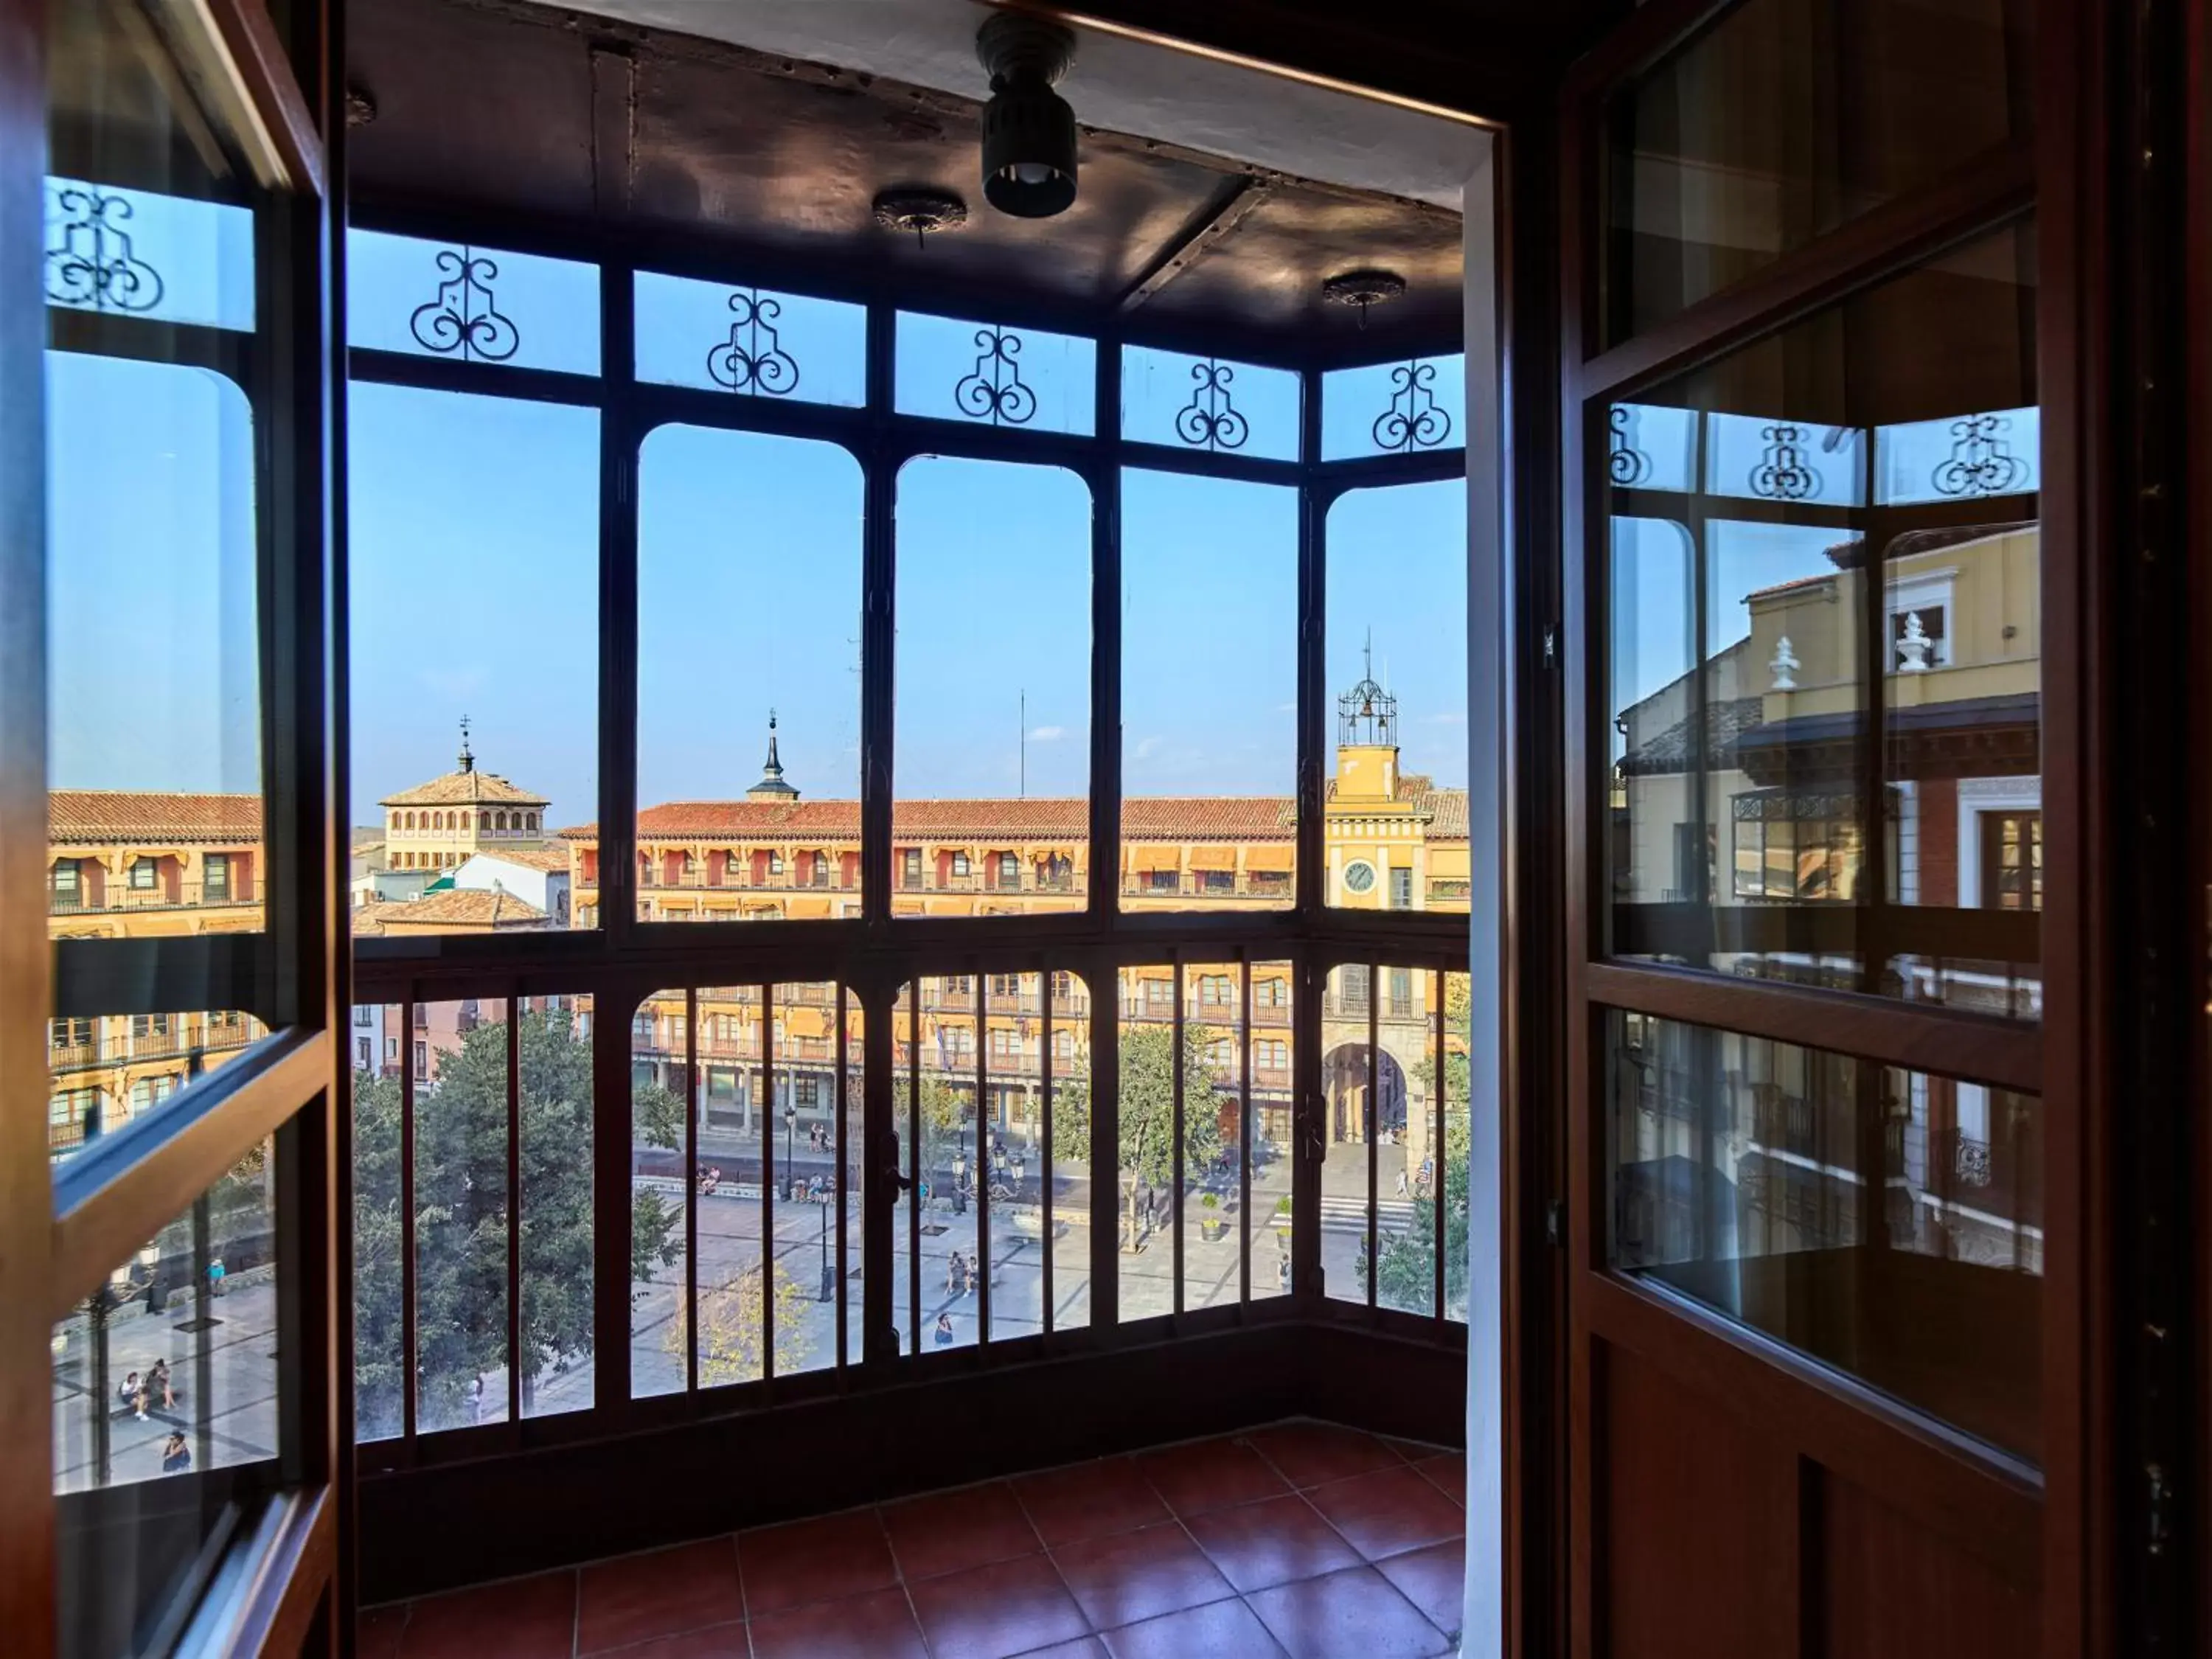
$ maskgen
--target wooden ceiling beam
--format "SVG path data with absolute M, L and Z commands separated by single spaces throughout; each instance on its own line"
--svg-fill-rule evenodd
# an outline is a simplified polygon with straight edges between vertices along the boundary
M 1241 222 L 1271 197 L 1276 186 L 1249 174 L 1226 181 L 1212 202 L 1159 251 L 1139 280 L 1120 296 L 1114 307 L 1117 315 L 1132 313 L 1230 235 Z

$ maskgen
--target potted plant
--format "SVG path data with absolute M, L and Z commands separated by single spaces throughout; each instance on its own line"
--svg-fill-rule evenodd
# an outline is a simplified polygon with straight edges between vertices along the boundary
M 1207 1243 L 1218 1242 L 1225 1233 L 1226 1221 L 1220 1212 L 1220 1199 L 1217 1193 L 1207 1191 L 1202 1194 L 1200 1202 L 1203 1212 L 1200 1218 L 1201 1235 Z
M 1290 1231 L 1292 1223 L 1292 1205 L 1291 1196 L 1286 1194 L 1279 1197 L 1273 1210 L 1272 1224 L 1279 1231 L 1286 1234 Z

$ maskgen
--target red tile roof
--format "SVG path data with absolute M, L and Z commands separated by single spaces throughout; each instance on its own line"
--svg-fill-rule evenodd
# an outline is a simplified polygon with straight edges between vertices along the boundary
M 388 806 L 446 805 L 547 805 L 547 799 L 532 794 L 498 775 L 473 769 L 446 775 L 382 799 L 379 805 Z
M 548 922 L 547 913 L 503 890 L 454 889 L 412 900 L 375 902 L 353 908 L 353 932 L 356 935 L 381 933 L 394 926 L 427 928 L 441 927 L 489 927 L 497 929 L 542 927 Z
M 54 790 L 48 796 L 49 841 L 52 844 L 79 845 L 140 842 L 258 844 L 262 836 L 262 801 L 258 794 L 122 791 Z
M 548 872 L 565 872 L 570 868 L 570 855 L 566 848 L 522 849 L 495 847 L 481 847 L 473 856 L 505 860 L 518 866 Z

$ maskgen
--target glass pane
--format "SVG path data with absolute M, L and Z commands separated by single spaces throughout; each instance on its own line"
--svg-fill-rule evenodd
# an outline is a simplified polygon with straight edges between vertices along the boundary
M 1618 1268 L 1656 1279 L 1982 1438 L 2032 1460 L 2040 1454 L 2042 1134 L 2040 1099 L 1943 1077 L 1879 1066 L 1842 1054 L 1616 1011 L 1609 1016 L 1611 1262 Z
M 243 1528 L 280 1473 L 279 1279 L 276 1224 L 277 1155 L 273 1139 L 258 1145 L 192 1206 L 114 1270 L 107 1283 L 52 1328 L 52 1466 L 57 1508 L 59 1654 L 92 1656 L 170 1650 L 167 1637 L 150 1636 L 164 1616 L 198 1594 L 200 1571 Z
M 349 1029 L 352 1077 L 354 1207 L 353 1228 L 355 1414 L 358 1442 L 395 1438 L 403 1433 L 405 1380 L 404 1282 L 406 1228 L 402 1211 L 401 1167 L 402 1144 L 401 1008 L 398 1004 L 356 1006 Z
M 54 350 L 47 355 L 48 902 L 55 938 L 106 938 L 259 930 L 263 924 L 263 846 L 254 422 L 245 392 L 226 375 L 199 368 Z
M 866 404 L 866 307 L 858 305 L 640 271 L 635 274 L 635 375 L 640 381 L 856 407 Z
M 859 1364 L 863 1358 L 866 1326 L 865 1278 L 866 1218 L 865 1170 L 868 1141 L 865 1125 L 865 1014 L 859 997 L 847 989 L 840 993 L 845 1016 L 846 1044 L 843 1056 L 845 1139 L 838 1199 L 845 1246 L 842 1293 L 845 1317 L 844 1358 L 847 1365 Z
M 995 973 L 985 975 L 986 1030 L 984 1063 L 987 1085 L 982 1159 L 987 1172 L 992 1283 L 991 1335 L 994 1340 L 1037 1334 L 1043 1329 L 1042 1182 L 1045 1176 L 1040 1068 L 1042 975 Z
M 1296 858 L 1297 491 L 1292 488 L 1130 469 L 1123 472 L 1123 740 L 1121 896 L 1124 911 L 1288 908 L 1292 902 Z
M 144 190 L 124 190 L 85 179 L 48 176 L 45 181 L 45 295 L 49 305 L 101 313 L 251 331 L 254 327 L 253 215 L 245 207 Z
M 1182 1307 L 1190 1310 L 1240 1300 L 1241 1107 L 1242 964 L 1223 963 L 1186 965 L 1182 971 L 1185 1040 L 1182 1054 L 1183 1097 L 1182 1181 L 1178 1193 L 1178 1223 L 1183 1230 Z
M 919 1203 L 920 1318 L 927 1328 L 926 1349 L 973 1345 L 982 1329 L 980 1286 L 988 1264 L 979 1257 L 976 1211 L 973 1200 L 981 1144 L 976 1097 L 977 978 L 972 975 L 921 980 L 918 1027 L 919 1077 L 908 1079 L 920 1135 L 915 1193 Z
M 1322 1087 L 1327 1131 L 1322 1179 L 1322 1254 L 1325 1292 L 1333 1299 L 1365 1304 L 1370 1270 L 1368 1246 L 1370 1135 L 1405 1108 L 1404 1073 L 1387 1054 L 1378 1060 L 1370 1043 L 1370 1012 L 1377 1000 L 1377 973 L 1367 964 L 1352 964 L 1331 970 L 1324 993 L 1322 1040 Z
M 1176 1305 L 1174 1244 L 1175 1089 L 1179 1058 L 1175 1040 L 1176 969 L 1169 964 L 1148 964 L 1121 969 L 1119 1039 L 1119 1135 L 1116 1181 L 1120 1214 L 1119 1312 L 1123 1323 L 1174 1313 Z
M 381 835 L 356 839 L 352 921 L 356 937 L 536 932 L 569 925 L 571 864 L 562 828 L 597 816 L 597 743 L 578 738 L 597 732 L 599 446 L 597 413 L 588 409 L 356 382 L 349 389 L 353 797 L 359 817 L 374 803 Z M 436 627 L 437 595 L 465 595 L 470 624 L 450 634 Z M 596 895 L 585 894 L 574 915 L 581 926 L 596 921 Z
M 1285 461 L 1298 459 L 1301 438 L 1301 384 L 1297 373 L 1131 345 L 1123 349 L 1122 435 L 1131 441 Z
M 696 1061 L 699 1073 L 696 1300 L 693 1324 L 697 1382 L 702 1389 L 757 1381 L 765 1376 L 769 1334 L 763 1280 L 762 1173 L 769 1121 L 761 1064 L 762 999 L 758 986 L 702 988 L 696 994 Z
M 1626 428 L 1613 410 L 1607 479 L 1617 513 L 1609 524 L 1610 808 L 1606 815 L 1613 953 L 1731 973 L 1923 999 L 2033 1019 L 2039 1013 L 2039 558 L 2031 466 L 2008 447 L 2033 412 L 2033 233 L 2021 227 L 1895 277 L 1654 391 Z M 1702 428 L 1707 462 L 1695 491 L 1662 489 L 1657 459 L 1628 443 L 1662 409 Z M 1955 347 L 1930 360 L 1919 343 L 1937 333 Z M 2033 872 L 1984 884 L 1984 868 Z
M 686 1036 L 686 994 L 681 989 L 655 993 L 639 1006 L 631 1024 L 631 1221 L 634 1284 L 630 1301 L 630 1380 L 633 1398 L 686 1391 L 689 1330 L 687 1225 L 698 1179 L 687 1164 L 686 1120 L 693 1097 L 693 1073 Z
M 1443 1125 L 1441 1140 L 1441 1158 L 1432 1169 L 1425 1164 L 1413 1181 L 1417 1202 L 1426 1194 L 1438 1208 L 1445 1247 L 1445 1317 L 1464 1323 L 1468 1319 L 1472 1029 L 1471 986 L 1468 975 L 1454 973 L 1445 975 Z M 1417 1213 L 1414 1231 L 1418 1237 L 1420 1218 Z
M 1437 1310 L 1435 1278 L 1438 1103 L 1435 1041 L 1441 1016 L 1442 977 L 1427 970 L 1386 966 L 1380 969 L 1379 1061 L 1383 1084 L 1378 1127 L 1376 1291 L 1377 1305 L 1417 1315 L 1432 1315 Z
M 522 1333 L 525 1355 L 520 1389 L 523 1415 L 538 1416 L 590 1408 L 593 1402 L 593 1244 L 592 997 L 523 998 L 519 1018 Z
M 773 1115 L 770 1125 L 776 1176 L 771 1197 L 775 1328 L 774 1350 L 778 1376 L 834 1367 L 838 1364 L 835 1221 L 839 1204 L 836 1109 L 838 1086 L 837 985 L 825 982 L 775 986 Z
M 414 1030 L 401 1040 L 413 1073 L 417 1430 L 427 1433 L 506 1420 L 508 1415 L 507 1131 L 510 1107 L 506 1003 L 471 1000 L 414 1005 Z
M 1091 1323 L 1091 1271 L 1094 1199 L 1091 1158 L 1091 997 L 1086 981 L 1074 974 L 1057 971 L 1048 975 L 1050 1000 L 1050 1223 L 1053 1249 L 1050 1291 L 1054 1330 L 1086 1328 Z
M 1413 453 L 1462 447 L 1467 404 L 1464 355 L 1455 354 L 1329 372 L 1322 376 L 1322 459 L 1337 460 L 1383 453 Z
M 860 733 L 863 477 L 850 453 L 835 444 L 673 424 L 653 431 L 641 450 L 639 548 L 638 918 L 650 921 L 734 921 L 855 916 L 860 915 Z M 579 864 L 580 903 L 597 908 L 597 836 L 568 837 Z M 714 714 L 702 721 L 669 721 L 665 711 L 696 705 L 702 664 L 713 663 Z
M 900 414 L 1091 436 L 1096 427 L 1096 345 L 1089 338 L 902 312 L 896 322 L 896 407 Z
M 1335 694 L 1334 762 L 1325 806 L 1326 902 L 1346 908 L 1466 911 L 1468 902 L 1466 559 L 1467 496 L 1463 479 L 1352 490 L 1333 503 L 1326 526 L 1328 676 Z
M 897 1144 L 897 1164 L 905 1182 L 895 1192 L 890 1207 L 894 1281 L 891 1292 L 897 1352 L 908 1356 L 921 1352 L 923 1270 L 919 1248 L 921 1173 L 915 1127 L 919 1091 L 916 1070 L 921 1060 L 921 1011 L 916 985 L 911 981 L 901 987 L 895 1006 L 893 1034 L 894 1076 L 891 1089 Z
M 897 618 L 895 715 L 894 915 L 1001 915 L 1082 909 L 1087 888 L 1092 501 L 1080 477 L 1066 470 L 947 458 L 920 458 L 901 470 L 896 508 Z
M 1619 95 L 1610 110 L 1603 329 L 1608 343 L 1649 327 L 1884 203 L 1925 187 L 1994 147 L 2029 136 L 2034 9 L 2027 0 L 1752 0 L 1735 7 Z
M 50 1085 L 49 1156 L 59 1164 L 95 1139 L 163 1106 L 204 1073 L 222 1066 L 267 1034 L 259 1021 L 237 1010 L 50 1019 L 48 1025 Z
M 353 228 L 347 236 L 348 325 L 349 346 L 471 362 L 596 375 L 600 370 L 599 274 L 597 265 L 459 244 L 447 244 Z
M 1262 962 L 1253 964 L 1250 1022 L 1253 1118 L 1249 1150 L 1252 1202 L 1244 1219 L 1244 1247 L 1251 1261 L 1250 1286 L 1254 1300 L 1289 1294 L 1291 1285 L 1293 1116 L 1292 1047 L 1295 1039 L 1292 1014 L 1293 968 L 1289 962 Z

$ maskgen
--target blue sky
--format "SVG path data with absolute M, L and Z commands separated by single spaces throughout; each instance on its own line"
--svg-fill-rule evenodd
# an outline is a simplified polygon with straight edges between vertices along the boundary
M 597 817 L 599 434 L 591 410 L 357 383 L 351 389 L 353 822 L 377 823 L 376 799 L 453 768 L 465 714 L 478 763 L 549 797 L 554 824 Z M 202 371 L 75 360 L 53 372 L 56 631 L 52 772 L 57 787 L 254 787 L 250 452 L 243 399 Z M 811 798 L 854 798 L 859 787 L 860 472 L 836 445 L 670 426 L 649 434 L 640 459 L 640 800 L 734 797 L 757 777 L 772 705 L 789 779 Z M 1091 501 L 1081 478 L 1058 468 L 929 457 L 910 465 L 897 484 L 896 790 L 903 797 L 997 794 L 1080 794 L 1089 785 Z M 1290 793 L 1295 762 L 1296 495 L 1286 489 L 1132 470 L 1124 478 L 1124 787 L 1130 793 Z M 1333 514 L 1328 659 L 1332 695 L 1356 680 L 1365 629 L 1401 704 L 1407 768 L 1464 782 L 1464 488 L 1455 483 L 1348 496 Z M 560 319 L 591 314 L 574 282 L 504 254 L 500 303 L 526 343 L 513 361 L 587 368 L 596 354 L 530 311 L 534 294 Z M 793 307 L 780 319 L 817 389 L 842 400 L 854 370 L 838 308 Z M 406 262 L 374 258 L 356 264 L 356 325 L 394 345 L 393 318 L 431 295 Z M 664 313 L 688 343 L 641 341 L 640 358 L 693 380 L 701 325 L 726 324 L 693 295 Z M 900 374 L 951 383 L 972 368 L 972 331 L 945 331 L 901 352 Z M 1040 349 L 1025 360 L 1050 409 L 1079 409 L 1079 355 Z

